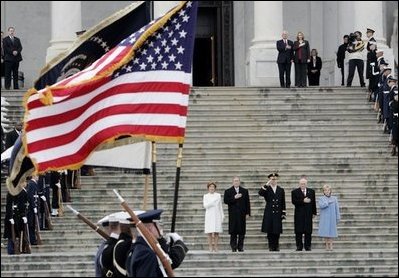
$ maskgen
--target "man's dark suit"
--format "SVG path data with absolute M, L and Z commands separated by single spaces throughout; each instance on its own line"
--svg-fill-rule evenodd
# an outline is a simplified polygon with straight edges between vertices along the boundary
M 293 43 L 292 41 L 287 39 L 287 44 L 286 43 L 285 44 L 283 39 L 276 42 L 276 46 L 279 53 L 278 56 L 277 61 L 279 69 L 279 73 L 280 83 L 281 87 L 290 87 L 291 83 L 290 77 L 291 67 L 291 62 L 293 59 Z M 287 45 L 290 46 L 292 48 L 286 49 Z M 285 75 L 285 81 L 284 78 L 284 73 Z
M 6 134 L 5 149 L 7 149 L 13 146 L 15 142 L 18 138 L 19 136 L 19 132 L 15 129 L 13 129 L 13 130 Z
M 21 56 L 22 46 L 20 40 L 14 36 L 12 40 L 9 35 L 3 39 L 4 54 L 5 74 L 5 88 L 10 90 L 11 84 L 11 71 L 13 75 L 13 83 L 14 89 L 18 89 L 18 74 L 19 62 L 22 61 L 22 54 Z M 17 55 L 13 55 L 13 51 L 17 51 Z
M 228 205 L 229 219 L 229 224 L 230 244 L 233 251 L 243 251 L 244 241 L 245 236 L 246 232 L 246 216 L 250 214 L 250 202 L 248 190 L 240 186 L 238 190 L 242 195 L 242 198 L 235 199 L 235 195 L 237 194 L 236 190 L 234 186 L 224 191 L 224 203 Z M 236 240 L 238 235 L 238 241 Z

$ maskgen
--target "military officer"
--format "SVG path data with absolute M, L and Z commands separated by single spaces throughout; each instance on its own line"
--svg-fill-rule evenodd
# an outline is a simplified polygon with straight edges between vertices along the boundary
M 367 51 L 370 51 L 371 50 L 371 46 L 374 45 L 376 46 L 377 45 L 376 41 L 373 36 L 374 36 L 375 31 L 373 29 L 369 28 L 367 28 L 366 35 L 368 39 L 367 47 Z M 375 48 L 376 50 L 376 47 Z
M 282 231 L 282 221 L 286 216 L 286 212 L 285 193 L 284 189 L 277 185 L 277 181 L 279 174 L 274 172 L 268 175 L 269 180 L 266 185 L 263 185 L 259 191 L 259 195 L 264 197 L 266 204 L 264 211 L 264 215 L 262 225 L 262 232 L 267 233 L 268 244 L 269 246 L 269 251 L 280 251 L 279 246 L 279 238 Z
M 127 273 L 129 277 L 164 277 L 164 270 L 162 264 L 159 264 L 155 253 L 146 242 L 142 236 L 138 236 L 129 253 L 126 263 L 127 269 Z M 174 233 L 167 234 L 163 238 L 163 231 L 159 221 L 162 210 L 150 210 L 137 216 L 143 222 L 146 227 L 158 241 L 164 251 L 168 254 L 172 264 L 171 263 L 172 268 L 177 268 L 183 260 L 188 250 L 182 239 L 178 234 Z

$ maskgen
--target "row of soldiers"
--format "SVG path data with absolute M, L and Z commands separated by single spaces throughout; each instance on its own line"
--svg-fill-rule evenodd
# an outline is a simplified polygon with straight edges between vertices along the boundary
M 398 95 L 397 80 L 393 75 L 393 68 L 384 60 L 384 51 L 381 49 L 377 49 L 377 44 L 372 35 L 369 39 L 367 46 L 367 72 L 366 76 L 369 81 L 369 87 L 368 85 L 369 94 L 368 98 L 370 102 L 374 102 L 374 108 L 378 113 L 377 118 L 378 122 L 383 124 L 384 133 L 390 134 L 390 141 L 392 145 L 391 155 L 397 155 L 398 137 Z M 374 30 L 368 28 L 367 33 L 374 34 Z
M 136 227 L 127 212 L 118 212 L 105 217 L 98 222 L 107 230 L 108 239 L 99 246 L 95 259 L 95 267 L 96 277 L 166 277 L 166 273 L 162 263 L 143 235 L 137 231 Z M 177 268 L 184 259 L 188 249 L 184 243 L 182 237 L 175 233 L 169 233 L 164 235 L 160 220 L 161 210 L 151 210 L 149 211 L 141 211 L 136 213 L 140 221 L 157 241 L 168 259 L 172 269 Z
M 62 216 L 63 208 L 62 187 L 66 188 L 65 184 L 67 177 L 65 172 L 51 172 L 40 176 L 32 176 L 28 178 L 24 188 L 19 194 L 14 196 L 8 193 L 6 197 L 6 212 L 4 220 L 4 229 L 3 238 L 8 239 L 7 248 L 8 254 L 31 253 L 31 245 L 42 245 L 40 230 L 53 230 L 51 216 Z M 52 202 L 50 206 L 50 187 L 53 192 Z

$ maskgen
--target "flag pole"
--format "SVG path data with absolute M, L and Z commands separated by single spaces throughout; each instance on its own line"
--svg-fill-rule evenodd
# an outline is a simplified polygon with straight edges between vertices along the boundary
M 157 209 L 157 188 L 156 169 L 156 142 L 154 141 L 152 141 L 152 168 L 153 186 L 153 203 L 154 209 Z
M 149 179 L 149 169 L 144 169 L 144 176 L 145 174 L 144 181 L 144 188 L 143 205 L 142 210 L 147 210 L 148 193 Z
M 142 222 L 130 207 L 118 192 L 114 188 L 114 192 L 118 198 L 120 202 L 120 204 L 124 209 L 131 217 L 136 226 L 138 232 L 142 235 L 143 239 L 147 242 L 150 247 L 155 253 L 160 260 L 167 274 L 167 277 L 175 277 L 174 273 L 171 266 L 171 262 L 169 261 L 167 256 L 165 252 L 160 245 L 158 241 Z
M 174 232 L 175 230 L 176 215 L 178 199 L 178 194 L 180 178 L 181 163 L 182 161 L 183 143 L 179 144 L 179 148 L 178 153 L 176 165 L 176 175 L 175 182 L 174 197 L 173 210 L 172 221 L 171 232 Z

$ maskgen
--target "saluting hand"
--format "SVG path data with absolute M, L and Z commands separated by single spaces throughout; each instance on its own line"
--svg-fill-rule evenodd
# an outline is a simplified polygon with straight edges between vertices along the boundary
M 310 203 L 311 201 L 311 199 L 307 197 L 304 198 L 304 203 Z

